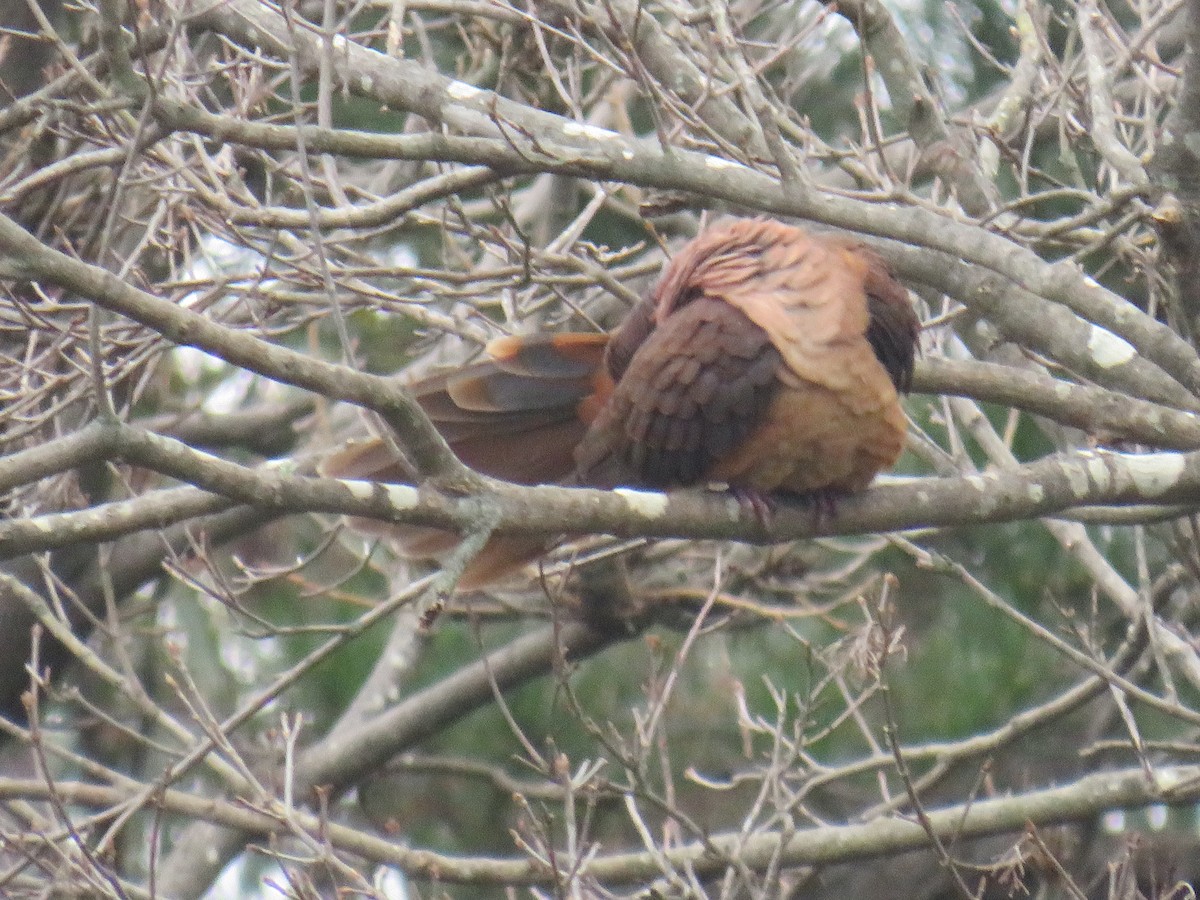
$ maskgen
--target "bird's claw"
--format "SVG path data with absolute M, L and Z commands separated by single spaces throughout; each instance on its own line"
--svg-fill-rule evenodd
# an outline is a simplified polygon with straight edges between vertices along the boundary
M 813 510 L 813 529 L 818 532 L 824 531 L 837 518 L 838 506 L 844 492 L 826 488 L 809 492 L 793 494 L 794 498 Z M 769 494 L 757 489 L 733 486 L 729 489 L 732 496 L 736 497 L 740 508 L 754 516 L 755 520 L 766 530 L 771 527 L 778 504 L 778 494 Z
M 813 509 L 813 526 L 816 531 L 822 532 L 837 518 L 838 504 L 842 496 L 841 492 L 826 488 L 814 491 L 803 496 Z
M 729 489 L 731 494 L 737 501 L 741 509 L 751 514 L 764 529 L 769 529 L 773 521 L 776 503 L 771 496 L 758 489 L 733 486 Z

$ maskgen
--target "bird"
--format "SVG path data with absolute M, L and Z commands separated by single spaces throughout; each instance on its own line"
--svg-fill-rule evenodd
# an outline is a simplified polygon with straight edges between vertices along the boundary
M 717 222 L 682 248 L 666 266 L 655 287 L 630 311 L 613 334 L 564 332 L 503 336 L 488 343 L 484 360 L 411 383 L 412 394 L 458 457 L 477 472 L 513 483 L 670 489 L 720 483 L 762 510 L 762 499 L 778 491 L 826 499 L 863 490 L 879 472 L 894 465 L 903 450 L 908 423 L 899 396 L 910 388 L 921 326 L 905 290 L 876 252 L 848 235 L 818 233 L 768 218 L 739 218 Z M 384 441 L 374 438 L 345 447 L 324 460 L 321 474 L 409 484 L 415 475 Z M 523 535 L 493 537 L 459 581 L 459 589 L 479 588 L 511 572 L 549 549 L 547 540 Z M 457 534 L 437 529 L 357 521 L 358 530 L 395 535 L 404 555 L 433 559 L 457 543 Z

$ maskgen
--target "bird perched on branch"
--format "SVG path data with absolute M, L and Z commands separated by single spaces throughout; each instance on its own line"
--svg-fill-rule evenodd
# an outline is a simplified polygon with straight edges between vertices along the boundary
M 791 225 L 759 219 L 719 223 L 685 246 L 667 267 L 657 285 L 612 335 L 585 332 L 503 337 L 488 344 L 486 360 L 414 383 L 410 389 L 462 462 L 487 475 L 522 484 L 566 483 L 597 487 L 669 488 L 723 482 L 744 497 L 758 498 L 775 490 L 826 497 L 864 489 L 879 471 L 894 464 L 903 447 L 907 423 L 899 399 L 911 380 L 919 326 L 906 292 L 875 253 L 846 237 L 813 234 Z M 411 482 L 411 472 L 377 439 L 343 449 L 324 463 L 325 475 Z M 538 556 L 547 544 L 527 536 L 496 536 L 468 570 L 459 587 L 477 587 Z M 445 551 L 457 538 L 445 531 L 370 523 L 368 530 L 391 529 L 408 555 L 428 558 Z

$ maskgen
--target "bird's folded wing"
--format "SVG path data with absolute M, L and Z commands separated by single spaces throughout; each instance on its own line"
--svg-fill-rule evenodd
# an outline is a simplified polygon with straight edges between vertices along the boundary
M 687 304 L 667 318 L 645 340 L 628 365 L 611 398 L 576 452 L 581 482 L 600 486 L 633 485 L 664 487 L 701 483 L 716 461 L 740 444 L 757 426 L 776 388 L 780 357 L 764 331 L 733 306 L 718 300 L 703 298 Z

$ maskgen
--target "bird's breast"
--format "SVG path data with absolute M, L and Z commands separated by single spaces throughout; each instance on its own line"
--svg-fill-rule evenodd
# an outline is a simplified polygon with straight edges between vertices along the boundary
M 800 493 L 828 490 L 853 492 L 864 489 L 878 472 L 893 465 L 903 450 L 907 424 L 900 402 L 885 373 L 879 375 L 887 383 L 871 385 L 872 391 L 838 391 L 816 383 L 793 383 L 780 386 L 758 427 L 735 450 L 712 467 L 709 480 L 761 491 L 782 489 Z

